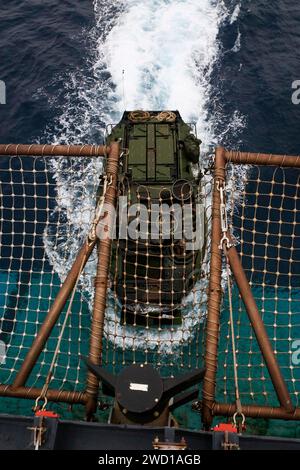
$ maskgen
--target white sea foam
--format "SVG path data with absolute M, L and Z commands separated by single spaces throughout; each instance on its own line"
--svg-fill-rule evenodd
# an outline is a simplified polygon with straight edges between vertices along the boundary
M 118 111 L 120 116 L 124 108 L 133 109 L 178 109 L 185 120 L 197 122 L 198 130 L 204 142 L 209 145 L 216 140 L 207 115 L 206 105 L 209 98 L 210 76 L 212 68 L 218 56 L 219 48 L 217 38 L 219 27 L 226 13 L 221 1 L 218 7 L 212 5 L 212 1 L 180 0 L 165 1 L 161 0 L 128 0 L 125 9 L 106 38 L 98 40 L 99 60 L 94 67 L 101 69 L 106 66 L 117 88 L 109 93 L 114 104 L 114 111 Z M 125 70 L 125 98 L 123 94 L 123 83 L 122 74 Z
M 238 30 L 238 34 L 234 45 L 232 49 L 233 53 L 234 51 L 235 53 L 240 51 L 241 47 L 241 34 L 240 30 Z
M 60 117 L 54 141 L 72 143 L 80 141 L 88 142 L 103 131 L 104 123 L 117 122 L 125 109 L 178 109 L 186 121 L 196 121 L 198 134 L 203 141 L 202 151 L 203 155 L 220 140 L 215 131 L 218 115 L 209 115 L 207 109 L 211 94 L 211 76 L 214 65 L 220 59 L 221 47 L 218 41 L 218 32 L 224 21 L 231 21 L 238 16 L 238 8 L 232 16 L 226 9 L 222 1 L 204 0 L 95 0 L 94 4 L 96 20 L 96 27 L 89 33 L 95 44 L 90 75 L 73 73 L 65 87 L 65 97 L 67 102 Z M 46 251 L 58 274 L 64 278 L 76 254 L 80 243 L 88 232 L 90 220 L 87 214 L 94 209 L 95 187 L 89 183 L 100 172 L 93 162 L 81 172 L 71 174 L 58 166 L 52 167 L 60 188 L 57 208 L 68 222 L 69 241 L 62 232 L 59 244 L 51 232 L 45 234 Z M 143 347 L 148 340 L 150 349 L 159 342 L 163 352 L 169 352 L 173 348 L 193 337 L 196 325 L 205 315 L 205 287 L 201 281 L 198 288 L 199 305 L 201 300 L 201 309 L 195 314 L 191 299 L 187 298 L 182 326 L 175 332 L 140 331 L 134 342 L 134 348 Z M 124 327 L 115 323 L 113 310 L 109 306 L 106 317 L 106 332 L 122 343 L 124 335 Z M 90 304 L 93 290 L 92 281 L 95 272 L 94 261 L 88 264 L 84 283 L 87 297 Z M 224 133 L 236 132 L 244 123 L 237 111 L 228 121 Z M 128 326 L 126 346 L 131 347 L 133 333 Z M 87 188 L 83 197 L 78 197 L 78 186 Z M 70 256 L 66 260 L 66 246 Z
M 239 2 L 235 7 L 230 19 L 230 24 L 232 24 L 236 21 L 237 21 L 238 18 L 240 14 L 241 9 L 241 5 Z

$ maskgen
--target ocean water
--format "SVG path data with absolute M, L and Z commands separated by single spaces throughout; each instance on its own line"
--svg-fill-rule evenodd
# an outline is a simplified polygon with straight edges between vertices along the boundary
M 299 79 L 300 35 L 298 28 L 300 17 L 300 8 L 287 0 L 276 0 L 268 3 L 262 0 L 146 0 L 44 1 L 30 0 L 26 2 L 12 0 L 0 6 L 0 79 L 6 83 L 6 105 L 0 105 L 0 143 L 23 142 L 102 143 L 105 124 L 118 121 L 124 108 L 178 109 L 186 120 L 196 122 L 198 134 L 203 141 L 202 153 L 204 160 L 216 144 L 243 150 L 298 154 L 299 150 L 299 119 L 300 107 L 292 103 L 292 81 Z M 271 423 L 262 424 L 253 423 L 253 429 L 260 432 L 283 435 L 299 435 L 299 425 Z M 198 424 L 198 415 L 191 415 L 185 407 L 178 415 L 183 423 L 195 428 Z M 24 412 L 23 403 L 1 399 L 3 410 L 9 406 L 10 412 Z M 56 258 L 57 282 L 65 267 L 62 260 Z M 57 176 L 67 185 L 71 182 L 68 174 L 58 172 Z M 89 174 L 82 174 L 82 186 L 88 182 Z M 222 398 L 224 391 L 221 384 L 217 394 Z M 51 258 L 51 247 L 47 245 L 47 255 Z

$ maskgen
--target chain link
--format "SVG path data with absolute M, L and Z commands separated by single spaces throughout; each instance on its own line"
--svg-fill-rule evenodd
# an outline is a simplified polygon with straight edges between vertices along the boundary
M 227 211 L 225 199 L 225 191 L 224 182 L 219 180 L 218 182 L 217 180 L 217 188 L 220 193 L 220 208 L 221 226 L 221 230 L 223 235 L 221 240 L 220 242 L 219 249 L 223 251 L 224 245 L 229 249 L 232 245 L 230 242 L 228 235 L 228 224 Z
M 238 366 L 236 350 L 235 336 L 233 312 L 232 289 L 230 274 L 230 265 L 228 257 L 228 250 L 234 245 L 230 242 L 229 235 L 229 231 L 226 202 L 226 192 L 224 182 L 220 180 L 217 183 L 217 188 L 220 193 L 220 209 L 221 225 L 222 237 L 220 242 L 219 249 L 223 250 L 226 260 L 226 266 L 227 284 L 229 308 L 230 320 L 230 326 L 232 346 L 235 390 L 236 406 L 236 412 L 233 417 L 233 423 L 241 433 L 245 422 L 245 416 L 242 411 L 242 406 L 240 396 L 238 378 Z M 241 421 L 239 424 L 236 418 L 241 417 Z

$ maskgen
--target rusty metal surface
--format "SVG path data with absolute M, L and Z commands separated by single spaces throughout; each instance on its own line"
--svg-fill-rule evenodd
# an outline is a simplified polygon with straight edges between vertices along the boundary
M 95 283 L 95 292 L 90 341 L 90 347 L 89 358 L 92 363 L 97 364 L 101 364 L 102 349 L 103 341 L 103 333 L 107 294 L 108 280 L 111 257 L 112 239 L 108 236 L 104 239 L 98 240 L 98 262 Z M 109 234 L 114 221 L 112 211 L 116 205 L 118 186 L 118 177 L 120 148 L 119 143 L 116 142 L 111 145 L 111 151 L 108 158 L 106 174 L 109 181 L 111 181 L 107 188 L 104 201 L 106 208 L 105 225 Z M 86 392 L 89 398 L 87 405 L 87 417 L 91 418 L 96 409 L 99 381 L 93 373 L 89 372 L 88 375 Z
M 221 234 L 220 194 L 218 188 L 218 184 L 225 181 L 225 154 L 224 149 L 218 148 L 216 152 L 213 199 L 212 218 L 211 247 L 210 276 L 208 300 L 208 313 L 206 323 L 206 339 L 205 358 L 206 372 L 203 384 L 203 408 L 202 419 L 205 427 L 209 429 L 212 422 L 212 409 L 215 399 L 218 348 L 220 321 L 220 311 L 222 296 L 221 286 L 222 264 L 222 254 L 219 248 Z
M 42 394 L 42 389 L 36 388 L 22 387 L 14 388 L 14 389 L 10 386 L 4 385 L 0 385 L 0 396 L 4 397 L 21 398 L 36 400 Z M 85 404 L 87 398 L 85 393 L 59 390 L 53 390 L 49 389 L 47 393 L 47 397 L 49 401 L 58 402 L 70 403 L 75 404 Z
M 300 168 L 300 156 L 277 155 L 275 154 L 252 153 L 232 151 L 229 151 L 225 150 L 225 158 L 227 162 L 231 162 L 237 164 L 244 164 L 263 165 L 287 167 L 296 167 Z
M 77 156 L 81 157 L 85 156 L 90 157 L 105 156 L 109 154 L 110 148 L 105 146 L 89 145 L 41 145 L 33 144 L 29 145 L 17 144 L 0 144 L 0 156 L 9 155 L 14 156 L 18 155 L 39 156 Z

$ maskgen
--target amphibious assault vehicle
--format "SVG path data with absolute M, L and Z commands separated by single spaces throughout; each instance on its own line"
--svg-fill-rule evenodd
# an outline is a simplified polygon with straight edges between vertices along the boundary
M 127 239 L 118 239 L 114 246 L 114 259 L 118 264 L 118 268 L 113 262 L 114 276 L 114 286 L 117 290 L 122 308 L 122 319 L 123 323 L 144 324 L 152 324 L 160 320 L 160 323 L 180 322 L 182 300 L 193 287 L 201 272 L 201 262 L 204 246 L 205 217 L 201 201 L 201 189 L 199 163 L 201 141 L 197 138 L 195 124 L 185 124 L 178 111 L 135 111 L 125 112 L 119 124 L 108 127 L 107 144 L 120 140 L 123 148 L 123 155 L 120 173 L 120 195 L 127 197 L 129 217 L 125 223 L 133 228 Z

